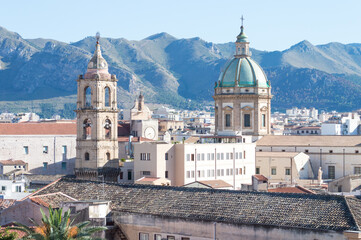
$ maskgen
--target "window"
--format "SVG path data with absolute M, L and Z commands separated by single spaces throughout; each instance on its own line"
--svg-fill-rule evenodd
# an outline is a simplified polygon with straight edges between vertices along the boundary
M 226 176 L 229 176 L 230 174 L 230 173 L 229 169 L 226 169 Z
M 328 178 L 331 179 L 335 179 L 335 166 L 328 166 Z
M 21 186 L 16 186 L 16 192 L 21 192 Z
M 6 186 L 2 186 L 1 189 L 2 191 L 6 191 Z
M 217 160 L 220 160 L 220 153 L 217 153 Z
M 221 169 L 221 176 L 224 176 L 224 169 Z
M 256 167 L 256 171 L 255 172 L 256 174 L 260 174 L 260 167 Z
M 215 175 L 215 170 L 211 170 L 211 177 L 214 177 Z
M 188 237 L 182 237 L 181 240 L 190 240 L 190 238 Z
M 244 114 L 244 127 L 251 127 L 250 116 L 250 114 Z
M 226 127 L 231 127 L 231 114 L 226 114 L 225 117 L 226 123 Z
M 48 153 L 48 146 L 43 146 L 43 153 L 46 154 Z
M 211 160 L 214 160 L 215 156 L 215 154 L 213 152 L 211 155 Z
M 244 174 L 246 174 L 246 166 L 244 166 Z
M 159 234 L 155 234 L 154 236 L 154 240 L 162 240 L 162 236 Z
M 246 156 L 246 151 L 243 151 L 243 157 L 245 160 Z M 241 156 L 240 158 L 242 158 Z
M 285 152 L 284 148 L 283 150 L 282 148 L 282 152 Z
M 65 157 L 67 154 L 67 147 L 68 146 L 64 145 L 62 147 L 62 153 Z
M 230 158 L 230 154 L 228 153 L 226 153 L 226 159 L 229 160 Z
M 186 173 L 186 177 L 189 178 L 190 178 L 190 171 L 187 171 Z
M 165 178 L 168 178 L 168 171 L 165 171 Z
M 237 167 L 235 170 L 235 175 L 238 175 L 239 173 L 239 169 Z
M 290 168 L 286 168 L 285 171 L 285 175 L 291 175 L 291 171 Z
M 210 153 L 207 153 L 207 160 L 210 160 Z
M 194 154 L 191 154 L 191 161 L 192 161 L 196 160 L 193 158 L 195 158 Z
M 201 171 L 199 169 L 197 172 L 197 177 L 201 177 Z
M 305 149 L 305 153 L 308 153 L 310 151 L 307 149 Z
M 90 119 L 85 119 L 83 123 L 83 139 L 91 139 L 91 128 L 92 124 Z
M 27 155 L 29 154 L 29 150 L 28 146 L 24 146 L 23 148 L 24 150 L 24 154 Z
M 207 177 L 210 177 L 211 175 L 210 176 L 211 172 L 209 168 L 207 171 Z
M 130 171 L 128 171 L 128 180 L 132 180 L 132 172 Z
M 67 168 L 67 163 L 66 162 L 62 162 L 61 164 L 62 170 L 66 170 Z
M 220 176 L 220 169 L 217 169 L 217 176 Z
M 239 168 L 239 174 L 242 175 L 243 173 L 243 169 L 241 168 Z
M 84 90 L 84 103 L 85 103 L 84 107 L 90 107 L 91 105 L 91 89 L 88 85 Z
M 205 159 L 205 154 L 203 152 L 201 155 L 201 160 L 204 161 Z
M 147 233 L 139 233 L 139 240 L 149 240 L 149 234 Z
M 200 154 L 197 154 L 197 161 L 198 161 L 202 160 L 200 158 Z
M 190 161 L 190 154 L 187 154 L 186 157 L 187 161 Z
M 107 151 L 106 156 L 107 161 L 109 161 L 111 159 L 109 151 L 108 153 Z
M 150 153 L 140 153 L 140 160 L 149 161 L 150 159 Z
M 354 167 L 354 174 L 361 174 L 361 167 Z
M 175 237 L 173 236 L 167 236 L 167 240 L 175 240 Z
M 264 114 L 262 114 L 262 127 L 266 127 L 266 115 Z
M 90 156 L 88 152 L 86 152 L 85 155 L 85 159 L 86 161 L 90 160 Z
M 111 139 L 111 129 L 112 125 L 110 120 L 108 119 L 105 120 L 104 129 L 104 133 L 105 139 Z
M 329 153 L 333 153 L 333 150 L 329 150 Z
M 235 159 L 238 159 L 238 152 L 236 152 L 235 155 Z
M 165 160 L 168 160 L 168 153 L 165 153 Z
M 271 175 L 276 175 L 276 168 L 271 168 Z
M 359 150 L 355 150 L 356 155 L 358 152 L 359 154 Z
M 191 178 L 194 178 L 195 176 L 195 172 L 193 171 L 191 171 Z
M 48 167 L 48 163 L 47 162 L 43 162 L 43 169 L 46 170 L 47 170 Z
M 151 175 L 151 172 L 149 171 L 143 171 L 141 172 L 143 176 L 147 176 Z
M 224 153 L 221 153 L 221 160 L 224 160 Z
M 105 87 L 105 94 L 104 105 L 105 107 L 109 107 L 110 105 L 111 100 L 111 96 L 109 87 Z

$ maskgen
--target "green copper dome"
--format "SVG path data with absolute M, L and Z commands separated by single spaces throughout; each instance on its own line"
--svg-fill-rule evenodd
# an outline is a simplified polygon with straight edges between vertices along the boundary
M 238 58 L 236 57 L 229 61 L 226 65 L 224 69 L 221 73 L 219 77 L 218 82 L 216 87 L 249 87 L 253 86 L 264 87 L 270 87 L 266 76 L 261 67 L 254 61 L 249 57 Z

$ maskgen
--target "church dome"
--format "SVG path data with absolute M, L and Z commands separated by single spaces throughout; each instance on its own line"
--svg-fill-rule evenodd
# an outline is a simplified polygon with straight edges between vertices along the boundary
M 239 57 L 235 56 L 232 60 L 227 63 L 224 69 L 219 76 L 218 87 L 249 87 L 253 86 L 264 87 L 270 87 L 266 76 L 261 67 L 253 60 L 249 57 Z
M 232 59 L 226 63 L 224 69 L 221 73 L 217 82 L 216 87 L 271 87 L 264 72 L 260 66 L 253 60 L 251 59 L 250 55 L 248 38 L 244 32 L 244 28 L 242 23 L 240 34 L 237 37 L 237 39 L 235 43 L 236 47 L 236 53 Z

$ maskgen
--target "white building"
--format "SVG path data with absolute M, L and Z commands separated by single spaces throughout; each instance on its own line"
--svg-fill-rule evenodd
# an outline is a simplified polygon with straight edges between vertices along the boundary
M 234 189 L 240 189 L 242 184 L 251 184 L 251 176 L 255 174 L 255 144 L 251 142 L 249 137 L 245 143 L 215 143 L 177 144 L 155 143 L 134 144 L 134 171 L 135 179 L 146 177 L 165 177 L 171 181 L 171 185 L 180 186 L 193 182 L 203 180 L 213 180 L 220 179 L 232 185 Z
M 30 194 L 30 193 L 25 192 L 26 182 L 23 178 L 19 180 L 5 179 L 1 179 L 0 182 L 0 198 L 7 199 L 14 199 L 18 200 L 23 198 Z

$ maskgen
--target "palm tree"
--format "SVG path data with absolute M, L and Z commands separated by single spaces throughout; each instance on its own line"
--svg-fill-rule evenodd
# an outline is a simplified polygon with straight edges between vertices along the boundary
M 26 236 L 21 239 L 49 240 L 81 240 L 100 239 L 98 238 L 91 238 L 92 234 L 96 232 L 103 231 L 107 228 L 103 227 L 89 227 L 90 221 L 81 222 L 73 226 L 74 218 L 72 221 L 70 218 L 70 209 L 62 215 L 62 208 L 58 209 L 53 209 L 49 205 L 49 217 L 40 209 L 42 216 L 41 225 L 37 224 L 35 221 L 31 220 L 35 225 L 34 229 L 19 223 L 15 223 L 19 227 L 11 227 L 10 229 L 20 230 L 26 233 Z

